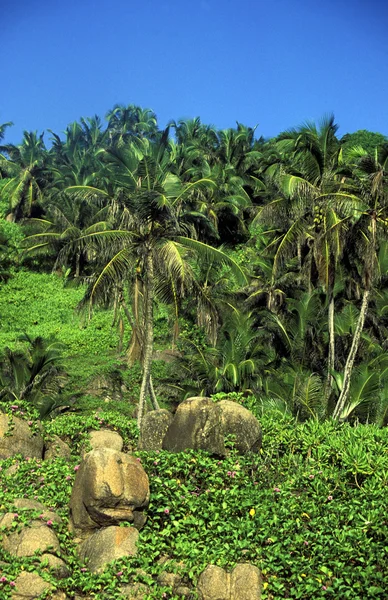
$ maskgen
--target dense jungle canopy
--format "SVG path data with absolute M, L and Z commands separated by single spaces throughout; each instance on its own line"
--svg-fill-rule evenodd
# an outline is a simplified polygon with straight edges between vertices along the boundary
M 114 324 L 131 331 L 128 345 L 118 344 L 130 366 L 140 360 L 142 372 L 138 418 L 140 424 L 148 400 L 155 409 L 166 399 L 179 401 L 189 394 L 241 393 L 304 420 L 312 418 L 388 423 L 388 252 L 388 140 L 379 133 L 361 131 L 338 138 L 334 116 L 286 130 L 271 140 L 262 139 L 256 129 L 237 123 L 235 128 L 220 131 L 196 119 L 173 121 L 161 131 L 154 112 L 131 105 L 114 107 L 103 120 L 96 116 L 71 123 L 62 136 L 49 130 L 47 136 L 27 131 L 19 145 L 0 143 L 0 287 L 6 286 L 16 271 L 56 272 L 70 285 L 79 285 L 84 292 L 80 305 L 91 314 L 95 305 L 114 309 Z M 1 378 L 2 395 L 28 396 L 33 388 L 37 399 L 47 364 L 54 362 L 53 347 L 32 339 L 29 359 L 9 349 L 5 350 Z M 152 363 L 155 356 L 155 315 L 163 315 L 168 326 L 164 342 L 174 360 L 167 377 L 154 382 Z M 17 387 L 14 364 L 23 360 L 24 384 Z M 34 368 L 34 350 L 41 360 L 40 380 Z M 2 139 L 10 122 L 0 126 Z

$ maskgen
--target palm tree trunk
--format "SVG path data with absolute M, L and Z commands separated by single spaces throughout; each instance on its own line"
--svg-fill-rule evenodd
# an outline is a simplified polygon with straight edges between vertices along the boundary
M 351 377 L 354 362 L 359 346 L 361 335 L 364 325 L 369 303 L 370 289 L 365 289 L 360 312 L 350 351 L 345 366 L 342 390 L 333 413 L 333 418 L 338 420 L 347 401 L 349 393 Z
M 155 411 L 160 409 L 159 403 L 158 403 L 154 389 L 152 377 L 150 377 L 150 387 L 149 389 L 151 400 L 152 405 Z
M 81 257 L 80 252 L 77 252 L 76 255 L 76 265 L 75 274 L 75 278 L 79 278 L 80 274 L 80 261 Z
M 328 358 L 327 373 L 327 377 L 325 389 L 325 405 L 327 406 L 328 401 L 331 393 L 333 383 L 333 379 L 332 372 L 334 370 L 335 358 L 335 343 L 334 320 L 335 305 L 334 300 L 334 295 L 331 291 L 328 309 L 328 321 L 329 343 Z
M 129 312 L 123 301 L 123 304 L 126 315 L 131 324 L 132 330 L 131 337 L 129 342 L 127 354 L 128 364 L 131 365 L 137 360 L 143 360 L 144 356 L 144 334 L 143 327 L 141 323 L 141 316 L 145 315 L 145 310 L 141 311 L 139 309 L 139 296 L 144 296 L 143 290 L 140 289 L 140 279 L 136 276 L 134 288 L 134 292 L 133 309 L 134 319 L 132 320 Z M 143 312 L 143 315 L 140 314 Z
M 144 322 L 145 331 L 143 363 L 143 375 L 140 393 L 138 412 L 138 418 L 137 422 L 140 430 L 146 406 L 146 402 L 147 394 L 150 390 L 151 372 L 153 349 L 153 301 L 154 269 L 152 252 L 149 248 L 146 260 L 147 267 L 145 281 L 145 299 Z

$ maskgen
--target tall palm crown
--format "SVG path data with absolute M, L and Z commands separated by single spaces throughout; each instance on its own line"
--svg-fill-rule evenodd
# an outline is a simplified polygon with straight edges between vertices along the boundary
M 151 368 L 153 345 L 153 304 L 155 293 L 162 299 L 173 303 L 176 313 L 180 298 L 193 280 L 194 272 L 190 257 L 195 254 L 229 265 L 236 276 L 245 281 L 241 268 L 223 252 L 209 246 L 197 239 L 193 217 L 199 217 L 186 209 L 186 203 L 196 190 L 215 186 L 212 181 L 204 178 L 191 183 L 182 183 L 178 176 L 173 173 L 167 135 L 158 142 L 151 142 L 145 138 L 134 138 L 131 143 L 104 149 L 101 155 L 114 183 L 109 212 L 114 227 L 103 231 L 84 232 L 78 243 L 88 246 L 97 261 L 95 274 L 85 297 L 92 304 L 100 301 L 106 303 L 114 290 L 121 289 L 129 285 L 133 292 L 132 319 L 136 337 L 140 345 L 143 363 L 143 380 L 141 389 L 138 420 L 142 421 L 147 394 L 153 395 L 152 389 Z M 78 185 L 76 190 L 86 198 L 99 193 L 106 195 L 105 191 Z
M 43 139 L 43 133 L 39 137 L 36 132 L 30 132 L 25 131 L 21 145 L 8 144 L 0 148 L 6 154 L 0 157 L 0 171 L 10 180 L 2 188 L 0 197 L 9 199 L 10 220 L 16 220 L 30 215 L 34 205 L 42 201 L 42 193 L 49 181 L 49 174 L 47 169 L 48 155 Z

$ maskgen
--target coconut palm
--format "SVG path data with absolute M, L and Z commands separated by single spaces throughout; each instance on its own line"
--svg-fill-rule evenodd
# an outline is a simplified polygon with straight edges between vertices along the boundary
M 145 137 L 150 139 L 154 139 L 158 133 L 157 119 L 155 113 L 149 109 L 143 109 L 139 106 L 131 105 L 126 106 L 122 105 L 116 105 L 105 115 L 108 121 L 107 134 L 110 141 L 110 145 L 121 146 L 135 137 Z
M 35 231 L 24 239 L 24 247 L 28 253 L 48 253 L 56 257 L 53 269 L 55 270 L 59 264 L 74 270 L 74 276 L 77 280 L 88 262 L 88 251 L 85 245 L 80 241 L 82 237 L 94 232 L 107 230 L 110 226 L 106 219 L 108 208 L 101 203 L 102 191 L 98 189 L 94 196 L 90 193 L 87 199 L 78 193 L 78 187 L 70 187 L 63 193 L 54 197 L 51 201 L 45 204 L 46 213 L 45 218 L 35 218 L 26 220 L 25 225 Z M 89 192 L 94 188 L 88 188 Z
M 136 306 L 133 313 L 137 336 L 141 338 L 143 376 L 139 400 L 138 423 L 141 424 L 148 394 L 156 407 L 152 388 L 151 368 L 153 351 L 153 312 L 155 293 L 177 305 L 181 297 L 194 279 L 193 261 L 195 254 L 205 259 L 227 264 L 240 280 L 246 280 L 239 266 L 222 251 L 211 247 L 195 238 L 195 231 L 185 212 L 185 201 L 197 189 L 213 185 L 212 181 L 203 179 L 184 185 L 178 177 L 171 173 L 167 139 L 155 144 L 137 138 L 137 142 L 120 148 L 110 148 L 104 151 L 104 159 L 111 169 L 111 175 L 116 187 L 110 213 L 116 224 L 115 229 L 84 234 L 79 241 L 88 245 L 100 260 L 100 265 L 85 297 L 90 304 L 101 301 L 105 303 L 114 286 L 121 288 L 128 282 L 132 284 Z M 83 191 L 87 196 L 90 192 L 87 188 Z
M 215 346 L 211 348 L 202 348 L 188 339 L 183 342 L 185 350 L 183 358 L 179 359 L 180 370 L 185 374 L 187 381 L 185 386 L 188 392 L 204 395 L 209 395 L 221 392 L 243 392 L 252 394 L 262 389 L 264 372 L 275 357 L 274 352 L 269 351 L 264 333 L 254 327 L 254 320 L 252 315 L 234 309 L 226 316 Z
M 4 138 L 6 129 L 14 124 L 11 122 L 7 122 L 0 125 L 0 140 L 1 142 Z M 0 146 L 0 151 L 2 151 L 2 149 Z
M 358 184 L 366 205 L 360 213 L 360 217 L 352 232 L 352 238 L 354 253 L 360 275 L 363 292 L 360 311 L 350 350 L 345 364 L 341 391 L 333 415 L 335 419 L 343 418 L 343 413 L 349 397 L 352 371 L 358 350 L 366 318 L 374 284 L 379 278 L 381 274 L 379 266 L 378 255 L 380 241 L 387 238 L 388 206 L 388 144 L 384 145 L 375 151 L 374 156 L 370 156 L 361 148 L 356 148 L 351 156 L 354 168 L 354 177 Z
M 278 148 L 286 154 L 286 172 L 277 166 L 274 172 L 278 190 L 278 196 L 260 209 L 253 222 L 270 225 L 275 235 L 266 249 L 273 252 L 273 266 L 272 281 L 276 280 L 278 272 L 291 257 L 298 260 L 300 276 L 299 280 L 305 279 L 311 291 L 313 285 L 318 284 L 322 286 L 327 296 L 329 341 L 327 359 L 327 372 L 325 394 L 328 400 L 333 384 L 332 372 L 335 360 L 334 305 L 334 293 L 338 264 L 344 250 L 347 230 L 357 217 L 364 203 L 357 194 L 341 162 L 341 146 L 336 136 L 337 126 L 334 122 L 334 116 L 323 119 L 319 128 L 311 123 L 279 135 Z
M 59 391 L 66 378 L 63 368 L 59 365 L 63 345 L 58 343 L 45 340 L 40 337 L 32 339 L 26 334 L 19 339 L 28 343 L 26 349 L 13 351 L 8 348 L 3 350 L 0 372 L 0 401 L 10 401 L 24 400 L 29 402 L 39 411 L 40 417 L 46 416 L 55 408 L 61 406 L 58 396 Z
M 36 132 L 29 132 L 25 131 L 23 135 L 23 142 L 19 145 L 7 144 L 0 149 L 8 156 L 0 156 L 0 167 L 2 174 L 8 178 L 7 182 L 1 189 L 0 198 L 9 200 L 9 213 L 8 220 L 14 221 L 30 215 L 34 207 L 42 201 L 43 191 L 48 184 L 48 172 L 47 168 L 48 156 L 43 139 L 43 133 L 39 137 Z

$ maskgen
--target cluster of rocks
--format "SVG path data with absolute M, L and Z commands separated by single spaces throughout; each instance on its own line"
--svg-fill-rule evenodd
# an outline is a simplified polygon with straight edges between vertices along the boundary
M 78 547 L 79 556 L 88 565 L 88 572 L 100 573 L 111 561 L 136 554 L 139 532 L 145 523 L 150 494 L 148 477 L 138 459 L 123 452 L 123 440 L 119 434 L 110 430 L 90 431 L 88 448 L 83 451 L 82 459 L 76 474 L 70 502 L 70 530 Z M 215 403 L 211 399 L 199 397 L 187 400 L 179 406 L 174 417 L 164 410 L 150 412 L 146 415 L 140 438 L 140 448 L 147 450 L 165 449 L 175 453 L 189 448 L 206 450 L 218 456 L 225 456 L 228 451 L 226 440 L 233 436 L 235 447 L 242 453 L 259 451 L 261 444 L 260 425 L 250 412 L 234 402 L 226 401 Z M 70 573 L 52 525 L 62 521 L 57 514 L 37 501 L 18 498 L 13 502 L 13 512 L 0 513 L 0 526 L 3 530 L 1 545 L 13 557 L 39 556 L 41 570 L 50 570 L 57 579 L 67 578 Z M 200 600 L 257 600 L 261 598 L 261 577 L 257 568 L 248 564 L 238 564 L 230 574 L 219 567 L 210 564 L 200 576 L 196 591 Z M 24 457 L 54 459 L 58 456 L 70 458 L 71 452 L 69 446 L 55 435 L 45 446 L 40 426 L 32 430 L 27 422 L 13 416 L 11 430 L 9 417 L 0 414 L 0 460 L 20 453 Z M 67 600 L 67 595 L 56 591 L 37 573 L 22 572 L 15 581 L 12 600 L 37 598 L 43 593 L 49 593 L 52 600 Z M 156 584 L 171 587 L 174 594 L 184 598 L 191 598 L 193 591 L 185 577 L 185 565 L 173 563 L 165 556 L 160 565 L 162 569 Z M 123 598 L 144 599 L 150 589 L 140 582 L 120 587 Z M 18 520 L 21 512 L 32 517 L 27 522 Z
M 158 450 L 162 449 L 172 452 L 181 452 L 187 449 L 204 450 L 221 457 L 226 455 L 228 450 L 225 444 L 228 439 L 233 438 L 234 445 L 239 453 L 258 452 L 261 447 L 262 437 L 260 424 L 251 412 L 244 407 L 234 402 L 227 400 L 223 400 L 217 403 L 207 397 L 193 397 L 182 402 L 178 407 L 174 416 L 166 410 L 151 411 L 145 415 L 139 442 L 139 448 L 143 450 Z

